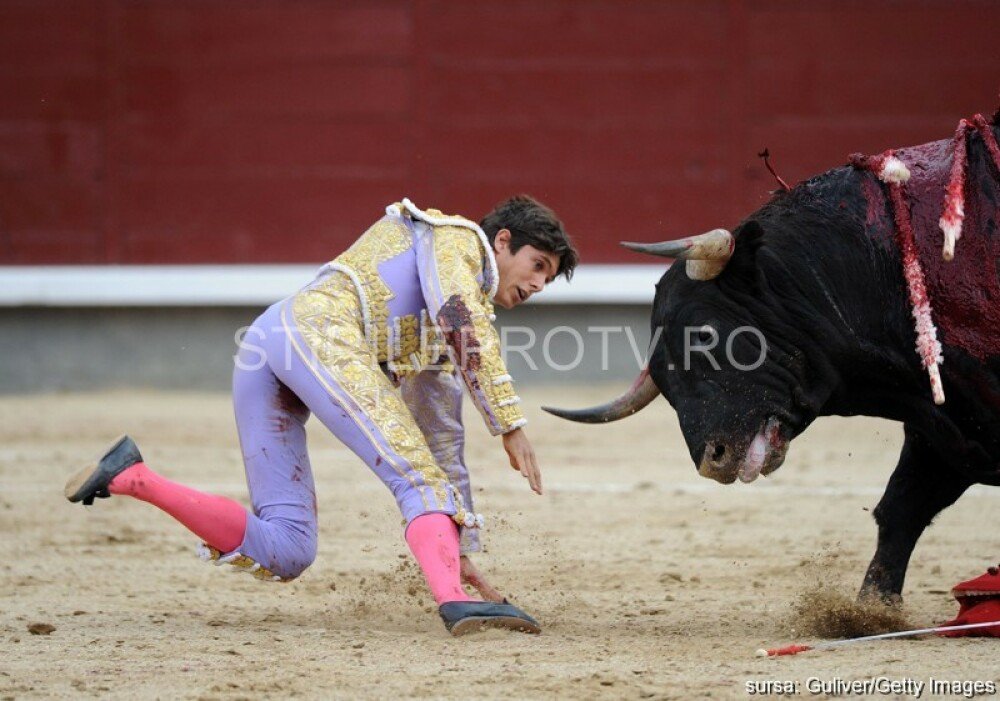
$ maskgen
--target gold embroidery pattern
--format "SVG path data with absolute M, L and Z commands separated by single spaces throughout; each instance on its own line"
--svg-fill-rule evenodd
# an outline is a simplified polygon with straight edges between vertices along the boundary
M 417 353 L 420 349 L 421 336 L 420 329 L 420 321 L 416 316 L 410 315 L 406 315 L 402 317 L 397 317 L 396 325 L 399 330 L 397 343 L 398 351 L 393 358 L 408 358 L 412 354 Z
M 393 342 L 391 355 L 388 359 L 389 367 L 395 384 L 399 384 L 402 379 L 421 371 L 427 365 L 437 364 L 438 358 L 447 351 L 436 329 L 430 322 L 425 308 L 420 318 L 410 315 L 394 318 L 391 335 Z
M 363 288 L 369 307 L 371 329 L 366 330 L 378 354 L 378 363 L 393 360 L 389 352 L 391 346 L 388 319 L 388 302 L 395 296 L 379 275 L 378 265 L 407 251 L 412 245 L 411 234 L 405 223 L 400 220 L 385 216 L 373 225 L 346 251 L 333 261 L 353 270 Z
M 366 336 L 375 349 L 378 363 L 388 363 L 396 383 L 404 377 L 420 371 L 426 365 L 435 364 L 445 351 L 436 327 L 428 322 L 428 317 L 419 318 L 411 314 L 389 320 L 388 303 L 395 295 L 379 275 L 378 265 L 406 252 L 412 245 L 411 234 L 405 223 L 392 217 L 385 217 L 375 224 L 345 252 L 336 258 L 334 262 L 352 271 L 362 288 L 368 305 L 369 325 Z
M 490 320 L 495 309 L 475 278 L 482 268 L 483 252 L 481 243 L 475 233 L 465 228 L 447 226 L 434 228 L 434 255 L 443 301 L 457 294 L 469 309 L 475 337 L 479 344 L 479 366 L 475 370 L 470 367 L 460 368 L 478 408 L 487 420 L 494 435 L 507 432 L 524 422 L 524 416 L 517 403 L 513 385 L 509 380 L 494 384 L 496 378 L 509 377 L 501 355 L 499 337 Z
M 220 551 L 202 542 L 198 547 L 198 555 L 202 560 L 212 562 L 216 565 L 228 564 L 234 567 L 239 571 L 243 571 L 262 581 L 277 581 L 283 583 L 291 582 L 295 578 L 284 578 L 274 574 L 251 558 L 237 552 L 223 557 Z
M 329 278 L 291 298 L 291 312 L 296 327 L 314 357 L 340 387 L 325 387 L 352 416 L 355 423 L 368 437 L 384 460 L 421 493 L 425 510 L 445 510 L 453 491 L 445 473 L 436 463 L 421 432 L 393 385 L 380 369 L 376 355 L 365 340 L 359 297 L 348 275 L 336 273 Z M 374 426 L 380 435 L 372 435 L 364 419 Z M 396 456 L 402 458 L 409 466 L 401 464 Z

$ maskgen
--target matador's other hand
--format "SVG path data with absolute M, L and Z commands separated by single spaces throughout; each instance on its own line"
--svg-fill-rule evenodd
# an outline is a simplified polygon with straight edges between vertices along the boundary
M 504 448 L 508 455 L 511 467 L 519 471 L 527 479 L 532 490 L 541 496 L 542 492 L 541 478 L 534 451 L 522 428 L 518 428 L 502 435 Z
M 506 598 L 488 582 L 473 564 L 468 556 L 462 555 L 460 558 L 460 568 L 461 578 L 464 583 L 468 584 L 477 590 L 484 600 L 495 603 L 502 603 Z

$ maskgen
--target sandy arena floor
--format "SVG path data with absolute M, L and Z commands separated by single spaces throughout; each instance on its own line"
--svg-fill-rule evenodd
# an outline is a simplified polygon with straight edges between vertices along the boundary
M 470 412 L 468 457 L 481 511 L 491 520 L 477 563 L 500 589 L 544 623 L 541 637 L 492 631 L 453 640 L 445 631 L 406 549 L 392 498 L 361 463 L 312 422 L 311 442 L 321 521 L 320 553 L 313 567 L 291 585 L 265 583 L 197 561 L 194 536 L 146 504 L 116 498 L 85 509 L 63 500 L 64 479 L 124 430 L 136 439 L 150 464 L 172 478 L 247 501 L 228 395 L 148 392 L 0 398 L 0 532 L 4 564 L 0 577 L 0 699 L 118 698 L 123 699 L 625 699 L 750 698 L 748 683 L 792 682 L 799 697 L 829 698 L 836 683 L 875 678 L 902 685 L 879 698 L 916 698 L 915 685 L 936 680 L 1000 683 L 998 639 L 898 639 L 771 659 L 755 658 L 757 648 L 818 641 L 818 632 L 795 611 L 815 592 L 853 598 L 874 547 L 876 530 L 870 514 L 894 465 L 902 435 L 898 425 L 870 419 L 822 419 L 793 444 L 784 468 L 752 485 L 720 486 L 696 476 L 670 408 L 663 400 L 625 422 L 597 427 L 568 424 L 540 412 L 538 405 L 583 406 L 621 387 L 522 391 L 547 493 L 538 498 L 508 466 L 498 439 L 489 438 L 477 415 Z M 997 515 L 1000 491 L 977 487 L 942 515 L 917 546 L 904 591 L 906 624 L 915 628 L 936 625 L 957 612 L 949 587 L 1000 561 Z M 924 687 L 921 698 L 961 698 L 961 694 L 932 694 Z M 39 623 L 55 627 L 49 634 L 33 634 Z

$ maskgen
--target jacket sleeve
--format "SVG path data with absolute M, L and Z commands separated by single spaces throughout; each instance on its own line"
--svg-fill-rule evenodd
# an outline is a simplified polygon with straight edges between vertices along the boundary
M 418 264 L 424 298 L 431 318 L 441 333 L 451 358 L 466 386 L 472 399 L 493 435 L 506 433 L 527 423 L 502 358 L 499 337 L 492 323 L 495 319 L 492 302 L 483 290 L 481 281 L 484 274 L 495 274 L 484 270 L 488 257 L 481 241 L 475 232 L 461 226 L 433 226 L 418 241 Z

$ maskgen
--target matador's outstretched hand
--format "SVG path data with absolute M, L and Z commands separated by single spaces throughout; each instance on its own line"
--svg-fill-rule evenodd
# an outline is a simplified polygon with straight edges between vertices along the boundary
M 519 471 L 527 479 L 532 490 L 538 494 L 542 495 L 542 486 L 540 473 L 532 446 L 522 429 L 518 428 L 502 435 L 504 448 L 508 455 L 511 467 Z

